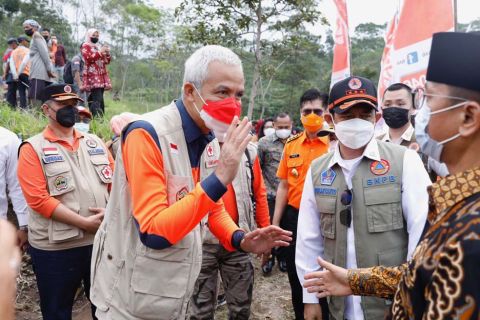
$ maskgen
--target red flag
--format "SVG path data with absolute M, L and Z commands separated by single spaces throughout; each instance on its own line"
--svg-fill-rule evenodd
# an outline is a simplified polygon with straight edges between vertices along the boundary
M 334 0 L 337 10 L 337 15 L 335 32 L 334 37 L 333 60 L 331 82 L 331 87 L 337 82 L 350 76 L 350 47 L 347 9 L 346 0 Z
M 453 31 L 454 27 L 453 0 L 403 0 L 393 41 L 392 61 L 393 65 L 393 82 L 402 82 L 407 84 L 413 88 L 420 86 L 424 86 L 430 51 L 431 44 L 431 40 L 433 33 L 445 31 Z

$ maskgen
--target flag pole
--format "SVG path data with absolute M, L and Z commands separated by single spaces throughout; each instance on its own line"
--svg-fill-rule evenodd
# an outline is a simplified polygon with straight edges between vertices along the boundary
M 454 3 L 454 9 L 453 7 L 454 15 L 454 31 L 457 32 L 458 32 L 458 25 L 457 21 L 458 23 L 457 14 L 457 0 L 452 0 L 454 1 L 453 5 Z

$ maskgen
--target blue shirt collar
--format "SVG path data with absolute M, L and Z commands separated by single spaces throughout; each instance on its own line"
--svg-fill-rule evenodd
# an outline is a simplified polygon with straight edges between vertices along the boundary
M 182 100 L 181 99 L 174 101 L 179 111 L 181 117 L 183 129 L 187 143 L 190 143 L 197 140 L 198 138 L 203 137 L 209 142 L 210 142 L 214 139 L 214 135 L 211 133 L 207 134 L 203 134 L 198 126 L 191 117 L 188 113 L 184 104 Z

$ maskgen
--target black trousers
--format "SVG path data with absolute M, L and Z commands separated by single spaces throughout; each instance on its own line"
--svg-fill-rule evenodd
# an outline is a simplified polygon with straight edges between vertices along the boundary
M 273 197 L 271 198 L 269 197 L 267 198 L 269 211 L 270 219 L 271 224 L 272 222 L 274 213 L 275 205 L 275 198 Z M 285 261 L 285 259 L 284 255 L 281 250 L 282 248 L 277 249 L 279 250 L 272 250 L 272 259 L 275 259 L 276 256 L 278 262 L 283 261 Z
M 89 298 L 90 285 L 90 264 L 92 253 L 92 245 L 64 250 L 52 251 L 42 250 L 30 247 L 29 252 L 32 258 L 33 268 L 36 277 L 40 300 L 41 311 L 44 320 L 71 320 L 75 294 L 80 285 L 83 283 L 86 296 Z M 98 319 L 94 316 L 96 308 L 91 304 L 92 319 Z
M 27 109 L 27 91 L 29 84 L 29 80 L 27 74 L 21 74 L 18 81 L 8 83 L 7 101 L 14 109 L 17 105 L 17 91 L 18 89 L 20 107 L 23 109 Z
M 303 290 L 297 274 L 295 260 L 298 216 L 299 210 L 289 205 L 288 204 L 281 219 L 281 227 L 292 232 L 292 241 L 290 245 L 282 250 L 285 255 L 287 269 L 287 273 L 292 293 L 292 302 L 295 314 L 295 320 L 304 320 Z M 324 320 L 328 320 L 328 307 L 326 299 L 320 299 L 319 303 L 320 303 L 322 310 L 322 317 Z
M 92 88 L 88 97 L 88 102 L 89 108 L 91 112 L 94 117 L 99 116 L 103 116 L 105 107 L 104 102 L 104 88 L 94 88 L 93 90 Z

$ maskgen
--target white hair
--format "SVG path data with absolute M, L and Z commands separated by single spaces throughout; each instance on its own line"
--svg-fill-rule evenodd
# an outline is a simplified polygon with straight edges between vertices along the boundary
M 207 45 L 197 50 L 186 60 L 183 83 L 193 83 L 199 91 L 208 74 L 208 68 L 209 64 L 215 61 L 230 65 L 239 66 L 241 67 L 243 73 L 242 63 L 239 57 L 231 50 L 225 47 L 217 45 Z

